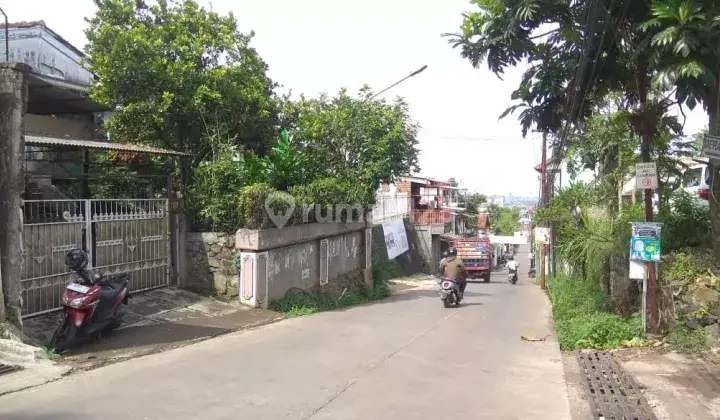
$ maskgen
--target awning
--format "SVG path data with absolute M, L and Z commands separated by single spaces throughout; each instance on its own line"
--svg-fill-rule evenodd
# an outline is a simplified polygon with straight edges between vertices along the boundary
M 25 144 L 35 146 L 58 146 L 72 148 L 84 148 L 119 151 L 143 153 L 172 156 L 190 156 L 190 153 L 179 152 L 171 150 L 136 144 L 125 144 L 100 141 L 52 137 L 30 134 L 25 133 Z
M 110 110 L 110 108 L 93 101 L 88 97 L 88 87 L 84 85 L 33 73 L 28 74 L 28 97 L 27 112 L 32 114 L 45 115 L 56 114 L 101 112 Z

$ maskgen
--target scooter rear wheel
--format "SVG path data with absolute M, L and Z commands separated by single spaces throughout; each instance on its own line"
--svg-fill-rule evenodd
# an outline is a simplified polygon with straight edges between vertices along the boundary
M 71 317 L 66 317 L 63 321 L 61 325 L 56 329 L 51 339 L 49 344 L 49 348 L 54 349 L 58 351 L 66 350 L 70 343 L 74 340 L 77 333 L 77 329 L 72 321 Z

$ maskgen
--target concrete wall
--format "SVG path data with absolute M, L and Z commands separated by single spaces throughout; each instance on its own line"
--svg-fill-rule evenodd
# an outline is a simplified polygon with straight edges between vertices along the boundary
M 408 252 L 402 254 L 394 259 L 399 264 L 403 271 L 403 275 L 410 275 L 424 271 L 429 265 L 424 261 L 418 241 L 418 236 L 407 219 L 403 219 L 405 225 L 409 248 Z M 373 261 L 384 260 L 388 258 L 383 229 L 382 225 L 377 225 L 372 228 L 372 255 Z
M 241 302 L 254 307 L 269 307 L 272 301 L 281 298 L 290 290 L 296 288 L 302 290 L 325 293 L 336 296 L 342 293 L 344 289 L 355 290 L 362 284 L 372 286 L 370 247 L 372 242 L 371 231 L 364 222 L 342 223 L 319 223 L 287 227 L 282 229 L 254 230 L 241 229 L 236 233 L 235 249 L 240 255 L 240 298 Z
M 9 28 L 10 61 L 21 62 L 31 66 L 33 72 L 43 75 L 57 78 L 84 85 L 92 85 L 92 75 L 87 69 L 87 65 L 80 67 L 80 61 L 83 55 L 82 53 L 40 22 L 25 24 L 17 24 Z M 5 61 L 5 31 L 0 29 L 0 61 Z
M 268 286 L 267 295 L 271 301 L 282 297 L 289 289 L 296 288 L 308 290 L 320 285 L 321 265 L 324 260 L 320 256 L 327 246 L 327 268 L 330 281 L 337 279 L 343 274 L 356 271 L 365 267 L 364 237 L 364 231 L 358 231 L 327 238 L 327 245 L 321 245 L 319 240 L 301 243 L 275 249 L 268 252 Z
M 234 245 L 235 237 L 224 233 L 205 232 L 201 233 L 186 233 L 186 261 L 187 279 L 184 286 L 193 289 L 197 289 L 206 293 L 213 293 L 230 297 L 238 296 L 239 292 L 238 273 L 234 259 L 235 249 Z
M 427 225 L 413 225 L 412 230 L 418 247 L 419 255 L 423 262 L 423 271 L 432 274 L 436 272 L 441 258 L 442 248 L 440 239 L 441 235 L 444 231 L 444 227 L 439 227 Z
M 89 139 L 94 137 L 94 123 L 92 117 L 88 116 L 82 116 L 64 117 L 52 116 L 29 114 L 25 114 L 25 133 L 44 134 L 50 136 L 79 138 L 84 139 Z

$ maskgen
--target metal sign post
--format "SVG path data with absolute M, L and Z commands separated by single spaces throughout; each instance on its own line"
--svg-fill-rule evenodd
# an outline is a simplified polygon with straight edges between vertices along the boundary
M 662 223 L 644 222 L 632 222 L 632 234 L 630 244 L 630 255 L 631 273 L 633 264 L 643 264 L 643 272 L 642 317 L 643 329 L 645 332 L 647 327 L 646 323 L 647 299 L 648 292 L 650 292 L 650 309 L 651 325 L 653 332 L 657 325 L 656 315 L 654 290 L 649 289 L 649 281 L 652 281 L 653 273 L 657 272 L 657 264 L 660 260 L 661 254 L 661 233 Z

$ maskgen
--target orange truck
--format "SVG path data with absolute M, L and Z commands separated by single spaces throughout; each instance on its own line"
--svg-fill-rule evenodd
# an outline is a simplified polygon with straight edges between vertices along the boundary
M 453 241 L 453 246 L 456 248 L 458 257 L 461 259 L 468 273 L 468 278 L 473 279 L 482 278 L 485 283 L 490 282 L 492 267 L 492 249 L 490 240 L 486 238 L 461 238 Z

